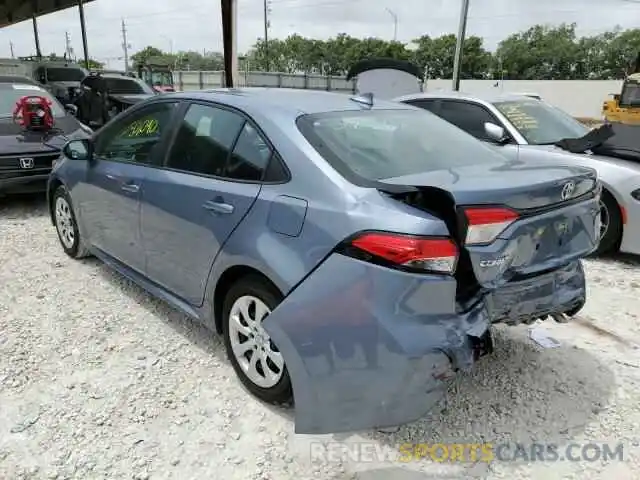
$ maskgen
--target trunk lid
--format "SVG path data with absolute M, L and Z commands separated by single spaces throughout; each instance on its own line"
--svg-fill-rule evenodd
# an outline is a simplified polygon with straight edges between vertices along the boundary
M 596 248 L 599 240 L 599 196 L 601 188 L 594 170 L 579 167 L 561 166 L 539 166 L 517 162 L 507 162 L 490 165 L 476 165 L 440 170 L 381 180 L 381 185 L 392 185 L 396 187 L 385 190 L 384 186 L 378 188 L 391 194 L 397 199 L 438 216 L 445 221 L 460 250 L 460 257 L 456 274 L 459 285 L 459 295 L 463 297 L 479 289 L 493 289 L 508 282 L 552 270 L 585 256 Z M 398 192 L 397 186 L 407 186 L 406 192 Z

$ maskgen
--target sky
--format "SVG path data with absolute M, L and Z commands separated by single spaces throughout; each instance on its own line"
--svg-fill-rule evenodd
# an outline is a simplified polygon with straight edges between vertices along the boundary
M 152 0 L 95 0 L 85 6 L 89 55 L 113 68 L 123 68 L 122 23 L 124 19 L 131 54 L 150 44 L 165 51 L 195 50 L 222 51 L 220 0 Z M 392 40 L 397 24 L 397 39 L 406 42 L 425 34 L 433 36 L 457 32 L 461 0 L 282 0 L 268 0 L 269 38 L 282 38 L 294 33 L 309 37 L 325 39 L 343 32 L 358 37 L 372 36 Z M 634 28 L 640 26 L 640 0 L 470 0 L 467 34 L 484 37 L 487 48 L 493 49 L 502 38 L 535 24 L 577 23 L 580 35 L 593 35 L 615 27 Z M 78 8 L 73 8 L 38 18 L 42 54 L 55 53 L 61 55 L 65 50 L 65 33 L 69 34 L 70 42 L 78 58 L 82 58 L 82 44 Z M 238 52 L 246 52 L 264 33 L 264 0 L 238 0 Z M 31 20 L 0 29 L 0 58 L 11 58 L 11 44 L 17 57 L 36 54 Z

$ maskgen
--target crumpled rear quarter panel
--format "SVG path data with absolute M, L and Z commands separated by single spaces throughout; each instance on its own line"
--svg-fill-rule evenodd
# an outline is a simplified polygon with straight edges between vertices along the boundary
M 296 433 L 334 433 L 397 425 L 416 420 L 426 414 L 445 392 L 446 386 L 441 377 L 452 372 L 451 358 L 456 366 L 467 369 L 474 362 L 468 333 L 480 337 L 489 327 L 488 315 L 482 306 L 464 315 L 455 314 L 455 279 L 444 276 L 409 274 L 367 263 L 334 253 L 283 301 L 264 321 L 265 328 L 282 353 L 292 380 L 296 409 Z
M 293 290 L 263 322 L 265 328 L 282 353 L 292 380 L 296 412 L 295 433 L 318 434 L 346 432 L 398 425 L 414 421 L 427 414 L 446 392 L 446 379 L 457 369 L 469 370 L 473 365 L 475 343 L 486 334 L 492 320 L 516 323 L 539 312 L 559 311 L 585 299 L 584 273 L 579 261 L 551 273 L 520 282 L 512 282 L 495 291 L 478 297 L 472 307 L 456 312 L 455 281 L 452 277 L 401 272 L 334 253 Z

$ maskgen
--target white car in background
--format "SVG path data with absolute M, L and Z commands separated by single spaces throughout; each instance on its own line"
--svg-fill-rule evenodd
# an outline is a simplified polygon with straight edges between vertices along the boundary
M 489 142 L 504 155 L 515 160 L 528 162 L 549 161 L 560 164 L 586 166 L 596 169 L 605 189 L 601 201 L 602 237 L 597 253 L 601 254 L 616 251 L 640 255 L 640 127 L 615 125 L 615 135 L 607 140 L 605 130 L 613 125 L 595 132 L 563 111 L 546 103 L 542 100 L 525 95 L 488 94 L 484 96 L 469 95 L 458 92 L 436 92 L 405 95 L 394 100 L 426 109 L 482 140 Z

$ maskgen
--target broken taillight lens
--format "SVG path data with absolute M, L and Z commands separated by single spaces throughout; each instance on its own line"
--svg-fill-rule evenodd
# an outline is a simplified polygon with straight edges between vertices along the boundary
M 468 245 L 485 244 L 490 243 L 496 239 L 507 227 L 519 218 L 519 214 L 511 209 L 496 207 L 475 207 L 464 209 L 465 215 L 467 219 L 468 229 L 465 243 Z
M 394 265 L 429 272 L 447 274 L 454 274 L 458 258 L 458 249 L 456 245 L 451 239 L 413 236 L 382 232 L 367 232 L 357 237 L 350 242 L 351 246 Z

